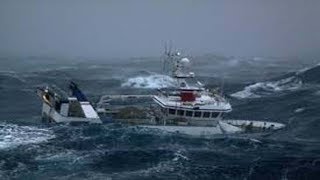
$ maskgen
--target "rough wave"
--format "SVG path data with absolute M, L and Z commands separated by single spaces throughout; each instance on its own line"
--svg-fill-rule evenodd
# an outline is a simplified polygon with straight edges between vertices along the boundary
M 274 93 L 284 91 L 290 91 L 298 89 L 302 86 L 302 81 L 299 79 L 295 77 L 290 77 L 277 81 L 261 82 L 254 84 L 248 86 L 244 88 L 244 90 L 231 94 L 232 97 L 241 98 L 239 99 L 248 98 L 257 98 L 273 94 Z
M 297 71 L 296 74 L 298 75 L 306 73 L 310 70 L 318 68 L 320 65 L 320 63 L 316 64 L 316 65 L 311 67 L 307 67 Z
M 12 72 L 14 73 L 9 72 L 9 73 L 4 72 L 0 72 L 0 86 L 5 87 L 9 87 L 9 86 L 13 87 L 20 86 L 24 85 L 26 82 L 26 80 L 18 75 L 19 74 Z
M 264 82 L 260 82 L 247 86 L 242 90 L 232 94 L 230 95 L 233 97 L 241 99 L 246 98 L 258 98 L 274 94 L 279 92 L 296 90 L 300 88 L 305 84 L 310 83 L 308 84 L 318 83 L 320 82 L 319 78 L 320 72 L 320 63 L 317 65 L 299 70 L 288 77 L 281 78 L 278 80 L 268 81 Z
M 130 78 L 125 82 L 122 85 L 122 87 L 142 88 L 151 89 L 162 88 L 175 86 L 174 85 L 174 81 L 170 76 L 157 74 L 152 74 L 154 75 L 143 76 L 139 76 L 131 78 Z
M 38 143 L 46 141 L 55 137 L 55 136 L 51 130 L 45 129 L 29 126 L 21 126 L 10 124 L 6 124 L 2 123 L 1 125 L 0 123 L 0 149 L 11 148 L 21 145 L 29 144 Z
M 213 73 L 215 68 L 223 72 L 238 71 L 239 78 L 231 75 L 224 92 L 229 93 L 243 87 L 242 82 L 248 82 L 248 78 L 252 77 L 256 84 L 247 87 L 249 93 L 265 98 L 248 101 L 234 101 L 233 105 L 234 109 L 227 117 L 273 120 L 288 124 L 286 129 L 269 134 L 253 134 L 219 135 L 211 139 L 190 137 L 139 127 L 134 127 L 116 124 L 71 126 L 65 125 L 53 125 L 48 128 L 44 128 L 31 124 L 40 122 L 40 112 L 41 104 L 34 93 L 25 93 L 20 91 L 33 90 L 35 85 L 46 83 L 55 84 L 60 87 L 65 87 L 65 81 L 70 77 L 80 81 L 84 91 L 89 96 L 112 92 L 121 93 L 125 90 L 143 92 L 150 89 L 132 89 L 136 88 L 163 87 L 161 75 L 146 71 L 139 71 L 140 67 L 127 67 L 122 70 L 123 66 L 109 68 L 101 67 L 84 67 L 74 70 L 63 67 L 59 70 L 44 72 L 22 73 L 17 71 L 17 76 L 26 79 L 25 83 L 11 76 L 15 73 L 0 73 L 0 88 L 10 85 L 10 89 L 3 88 L 0 101 L 3 108 L 0 114 L 2 120 L 10 119 L 11 124 L 0 123 L 0 179 L 178 179 L 316 179 L 320 176 L 319 139 L 319 99 L 320 95 L 319 86 L 313 86 L 319 82 L 319 66 L 306 69 L 281 76 L 277 76 L 293 69 L 281 68 L 277 66 L 271 67 L 269 60 L 255 58 L 254 60 L 264 62 L 258 63 L 234 58 L 230 63 L 227 70 L 219 67 L 228 67 L 225 62 L 211 66 L 206 61 L 199 70 L 203 74 L 199 77 L 207 84 L 215 84 L 215 78 L 218 74 Z M 263 69 L 277 78 L 262 82 L 260 78 L 253 77 Z M 170 77 L 164 77 L 169 79 L 167 84 L 171 85 Z M 143 65 L 148 69 L 154 66 Z M 285 62 L 281 65 L 286 66 L 290 63 Z
M 300 78 L 305 83 L 309 83 L 313 84 L 316 83 L 320 83 L 320 63 L 312 67 L 303 69 L 296 72 L 296 76 Z

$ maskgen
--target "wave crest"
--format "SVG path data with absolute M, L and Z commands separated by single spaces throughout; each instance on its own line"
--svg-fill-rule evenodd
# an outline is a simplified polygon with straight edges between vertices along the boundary
M 125 82 L 122 85 L 122 87 L 143 88 L 148 89 L 152 89 L 169 87 L 173 87 L 175 82 L 170 76 L 157 74 L 152 74 L 154 75 L 140 76 L 130 78 Z
M 247 86 L 241 91 L 231 94 L 231 96 L 237 98 L 241 99 L 246 98 L 259 98 L 264 96 L 271 95 L 277 92 L 286 91 L 290 91 L 298 89 L 302 86 L 302 81 L 298 78 L 294 77 L 290 77 L 288 78 L 282 79 L 277 81 L 261 82 L 257 83 Z
M 247 86 L 241 91 L 231 94 L 231 96 L 237 98 L 241 99 L 246 98 L 259 98 L 264 96 L 271 95 L 278 92 L 295 90 L 301 88 L 304 83 L 309 84 L 320 83 L 319 79 L 320 71 L 320 63 L 314 66 L 306 68 L 299 70 L 294 73 L 289 74 L 288 73 L 286 77 L 283 77 L 279 80 L 270 81 L 264 82 L 260 82 Z M 290 75 L 289 77 L 287 76 Z

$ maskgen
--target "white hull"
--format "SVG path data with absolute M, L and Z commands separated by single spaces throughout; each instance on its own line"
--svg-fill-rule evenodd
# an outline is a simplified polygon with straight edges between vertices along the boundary
M 261 121 L 249 120 L 223 120 L 220 122 L 224 122 L 224 123 L 239 127 L 247 127 L 251 126 L 255 128 L 265 129 L 276 130 L 281 129 L 285 127 L 285 125 L 280 123 L 274 122 Z
M 138 125 L 139 127 L 143 127 L 148 128 L 157 129 L 168 132 L 173 133 L 184 134 L 194 136 L 203 136 L 205 137 L 220 134 L 226 134 L 241 133 L 243 130 L 240 128 L 227 124 L 228 123 L 218 122 L 220 123 L 216 126 L 211 127 L 191 126 L 175 126 L 155 125 Z
M 43 102 L 42 115 L 43 119 L 46 119 L 50 121 L 50 122 L 52 121 L 58 123 L 87 123 L 100 124 L 103 122 L 99 119 L 101 118 L 87 118 L 71 117 L 63 116 L 57 112 L 54 108 L 50 107 L 48 104 L 44 103 Z
M 173 126 L 167 125 L 169 126 L 163 125 L 139 125 L 137 126 L 142 127 L 156 129 L 172 133 L 184 134 L 194 136 L 201 136 L 206 137 L 214 135 L 223 134 L 232 134 L 245 132 L 250 127 L 260 129 L 262 133 L 265 130 L 276 130 L 284 128 L 285 126 L 284 124 L 273 122 L 260 121 L 242 120 L 220 120 L 217 126 L 210 127 L 204 126 Z

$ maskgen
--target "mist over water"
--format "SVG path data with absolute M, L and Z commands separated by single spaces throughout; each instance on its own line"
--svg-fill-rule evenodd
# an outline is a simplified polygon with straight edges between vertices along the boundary
M 200 55 L 206 53 L 216 52 L 222 54 L 237 56 L 294 57 L 304 57 L 309 58 L 320 57 L 318 49 L 320 41 L 318 34 L 320 27 L 318 22 L 320 2 L 316 0 L 303 1 L 299 0 L 267 1 L 246 0 L 240 1 L 226 0 L 222 1 L 214 0 L 195 1 L 191 0 L 170 0 L 156 1 L 142 0 L 135 2 L 125 0 L 121 2 L 111 0 L 107 1 L 97 0 L 87 1 L 83 0 L 55 1 L 31 0 L 27 1 L 21 0 L 14 1 L 8 0 L 1 0 L 0 5 L 0 55 L 25 57 L 30 56 L 61 57 L 92 57 L 96 58 L 156 56 L 162 53 L 164 42 L 172 41 L 175 47 L 187 53 Z

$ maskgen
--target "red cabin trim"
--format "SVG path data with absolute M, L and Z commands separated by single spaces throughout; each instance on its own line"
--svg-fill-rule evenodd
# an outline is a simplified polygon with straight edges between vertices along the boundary
M 195 101 L 196 97 L 194 91 L 181 91 L 180 95 L 181 99 L 181 101 L 186 102 L 190 102 Z

